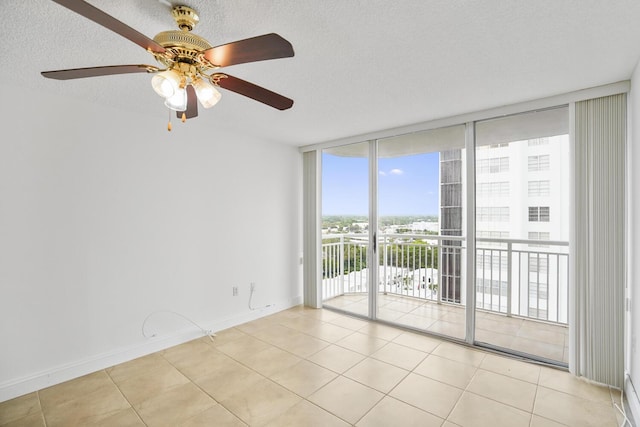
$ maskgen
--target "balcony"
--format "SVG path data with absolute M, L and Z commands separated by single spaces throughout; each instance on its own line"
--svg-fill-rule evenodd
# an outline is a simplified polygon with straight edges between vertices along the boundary
M 476 244 L 476 341 L 549 360 L 568 363 L 568 242 L 478 238 Z M 464 340 L 465 329 L 466 284 L 465 269 L 468 257 L 463 238 L 452 236 L 385 234 L 378 239 L 379 248 L 377 298 L 379 319 Z M 323 300 L 325 305 L 361 315 L 368 315 L 369 267 L 367 263 L 368 235 L 364 234 L 323 235 Z

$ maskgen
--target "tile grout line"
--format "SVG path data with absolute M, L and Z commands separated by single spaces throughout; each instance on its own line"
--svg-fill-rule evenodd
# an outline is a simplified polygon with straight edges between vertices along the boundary
M 451 415 L 459 404 L 465 392 L 468 392 L 468 389 L 473 380 L 476 376 L 478 372 L 479 368 L 479 365 L 478 367 L 474 366 L 475 370 L 474 374 L 473 375 L 468 382 L 464 389 L 462 389 L 462 392 L 456 401 L 456 403 L 454 404 L 445 418 L 446 421 L 450 421 L 449 419 Z M 485 356 L 486 358 L 486 353 Z
M 414 371 L 422 362 L 428 358 L 431 353 L 427 353 L 427 356 L 410 371 L 408 372 L 406 376 L 393 387 L 385 396 L 399 401 L 405 404 L 421 411 L 437 417 L 446 422 L 446 418 L 442 418 L 438 415 L 424 409 L 418 407 L 409 402 L 403 400 L 395 397 L 390 394 L 411 374 L 414 374 L 424 378 L 428 378 Z M 437 380 L 430 378 L 428 379 L 432 380 L 437 381 Z M 442 383 L 448 385 L 450 384 Z
M 314 406 L 327 413 L 343 421 L 349 425 L 351 426 L 355 426 L 355 424 L 350 422 L 328 410 L 318 405 L 311 401 L 306 398 L 303 398 L 303 400 Z
M 529 423 L 529 427 L 532 427 L 533 420 L 535 409 L 537 398 L 538 396 L 539 386 L 540 385 L 536 384 L 536 390 L 534 396 L 533 403 L 531 411 L 530 421 Z
M 288 410 L 292 407 L 298 405 L 302 401 L 307 401 L 314 404 L 306 398 L 300 395 L 294 391 L 280 384 L 275 381 L 269 376 L 267 376 L 256 370 L 252 367 L 239 360 L 232 356 L 224 352 L 219 350 L 214 346 L 215 350 L 228 357 L 235 362 L 239 364 L 262 377 L 264 379 L 279 387 L 281 387 L 284 389 L 302 399 L 296 403 L 286 410 Z M 295 363 L 294 365 L 306 360 L 311 363 L 314 363 L 305 357 L 299 356 L 289 351 L 255 336 L 251 333 L 245 332 L 241 330 L 241 331 L 249 336 L 262 342 L 272 347 L 277 348 L 292 355 L 301 359 L 301 360 Z M 217 400 L 207 392 L 198 385 L 194 383 L 198 388 L 210 397 L 229 412 L 235 417 L 245 424 L 248 425 L 240 416 L 227 407 L 221 402 Z M 335 378 L 326 384 L 319 388 L 317 391 L 335 380 Z M 273 375 L 283 371 L 289 368 L 283 368 L 283 369 L 274 373 Z M 330 412 L 323 408 L 321 409 L 335 416 L 338 416 Z M 292 328 L 287 328 L 293 331 L 303 333 Z M 187 377 L 192 383 L 193 381 L 191 378 L 187 376 Z M 286 325 L 281 325 L 279 322 L 278 325 L 286 327 Z M 309 357 L 317 353 L 316 352 L 308 356 Z M 318 352 L 321 351 L 325 348 L 318 350 Z M 230 342 L 236 341 L 235 339 Z M 333 343 L 329 343 L 330 346 Z M 265 351 L 269 349 L 267 349 L 261 351 Z M 339 372 L 337 376 L 340 376 Z M 330 370 L 328 369 L 323 367 L 325 369 Z M 237 339 L 241 339 L 241 337 Z M 316 364 L 317 366 L 321 366 Z M 276 416 L 274 419 L 278 417 Z
M 303 399 L 308 401 L 316 406 L 317 406 L 327 412 L 341 419 L 342 419 L 349 424 L 352 424 L 345 420 L 336 414 L 316 404 L 308 398 L 326 387 L 330 384 L 339 379 L 343 375 L 339 374 L 337 376 L 316 390 L 307 397 Z
M 508 403 L 502 402 L 493 398 L 478 393 L 467 389 L 477 374 L 480 370 L 505 377 L 506 378 L 527 383 L 528 384 L 534 385 L 533 383 L 504 375 L 503 374 L 491 371 L 478 367 L 477 366 L 476 372 L 465 389 L 464 392 L 465 392 L 490 400 L 499 404 L 504 405 L 517 410 L 524 412 L 529 413 L 532 419 L 534 413 L 535 403 L 538 391 L 539 386 L 535 383 L 536 391 L 534 395 L 532 411 L 528 411 Z
M 248 426 L 246 422 L 235 413 L 228 408 L 219 401 L 205 390 L 189 376 L 178 367 L 176 366 L 161 353 L 161 357 L 175 369 L 188 379 L 190 383 L 214 401 L 218 405 L 222 407 L 243 423 Z M 220 351 L 212 344 L 210 344 L 211 350 L 215 351 L 228 357 L 232 360 L 238 363 L 241 363 L 227 354 Z M 197 414 L 195 414 L 184 422 L 194 418 L 197 416 L 210 409 L 210 408 L 203 410 Z M 241 339 L 241 337 L 237 339 Z M 236 340 L 232 340 L 232 342 Z
M 374 388 L 350 378 L 345 376 L 339 373 L 338 376 L 327 383 L 314 392 L 309 395 L 310 396 L 316 393 L 335 381 L 341 378 L 348 380 L 353 381 L 365 387 L 375 391 L 384 395 L 378 400 L 375 403 L 370 409 L 366 411 L 365 415 L 373 409 L 386 395 L 378 390 L 374 389 Z M 352 423 L 331 411 L 318 405 L 311 401 L 307 398 L 303 398 L 316 406 L 340 419 L 344 421 L 348 424 L 353 426 L 362 419 L 364 415 L 359 418 L 355 423 Z
M 44 426 L 47 427 L 47 423 L 48 425 L 46 418 L 40 397 L 40 390 L 36 390 L 36 395 L 38 399 L 38 404 L 40 408 L 40 413 L 42 417 L 43 423 L 44 421 Z
M 355 425 L 360 421 L 369 413 L 384 399 L 389 395 L 383 393 L 381 398 L 378 400 L 359 418 L 356 421 L 356 422 L 352 424 Z
M 146 427 L 148 425 L 147 424 L 142 418 L 134 406 L 122 391 L 118 385 L 117 385 L 112 377 L 109 372 L 105 369 L 104 370 L 104 371 L 110 380 L 117 389 L 118 391 L 127 402 L 138 418 Z
M 175 369 L 188 379 L 191 384 L 197 388 L 214 401 L 214 402 L 222 407 L 239 420 L 244 424 L 248 426 L 248 424 L 234 412 L 229 408 L 224 405 L 213 396 L 205 390 L 190 377 L 181 370 L 176 366 L 161 353 L 160 356 Z M 218 350 L 212 343 L 210 348 L 215 351 L 228 357 L 235 362 L 241 364 L 251 370 L 254 370 L 251 368 L 246 366 L 239 361 L 227 354 Z M 194 415 L 188 419 L 194 418 L 209 409 L 206 409 Z M 247 334 L 249 336 L 253 335 Z M 262 376 L 259 372 L 258 374 Z M 236 341 L 232 340 L 231 342 Z M 237 339 L 241 339 L 241 337 Z
M 330 344 L 358 354 L 365 358 L 346 369 L 343 373 L 333 371 L 330 369 L 315 363 L 307 358 L 320 352 L 321 350 L 303 359 L 307 361 L 337 374 L 337 376 L 313 392 L 309 396 L 313 395 L 341 377 L 345 379 L 353 381 L 363 386 L 383 394 L 355 423 L 351 423 L 338 415 L 324 408 L 319 406 L 304 396 L 303 399 L 324 411 L 344 421 L 348 424 L 353 426 L 363 418 L 386 397 L 388 396 L 388 393 L 384 393 L 366 384 L 361 383 L 357 380 L 344 376 L 344 372 L 346 372 L 369 358 L 382 363 L 386 363 L 387 362 L 377 360 L 370 355 L 366 355 L 345 347 L 339 346 L 336 342 L 351 336 L 368 325 L 363 325 L 362 327 L 356 330 L 351 330 L 352 333 Z M 398 384 L 412 372 L 407 370 L 407 374 L 398 382 Z M 382 339 L 362 332 L 360 333 L 375 338 Z M 383 340 L 387 342 L 382 348 L 389 344 L 391 340 Z M 342 326 L 329 323 L 334 326 L 341 327 Z M 403 369 L 394 365 L 388 365 Z M 367 324 L 371 324 L 369 321 Z
M 406 375 L 393 387 L 387 393 L 383 393 L 383 397 L 362 416 L 358 421 L 359 421 L 375 407 L 384 397 L 388 397 L 396 400 L 423 412 L 424 412 L 442 419 L 440 416 L 431 412 L 416 406 L 411 403 L 395 397 L 390 394 L 411 374 L 414 374 L 419 376 L 425 378 L 435 381 L 448 386 L 455 387 L 448 384 L 432 378 L 427 377 L 416 372 L 415 373 L 415 369 L 430 356 L 435 349 L 439 347 L 440 344 L 430 352 L 425 352 L 426 356 L 412 369 L 408 371 Z M 354 380 L 348 377 L 344 377 L 352 380 L 357 382 L 369 388 L 373 388 L 356 380 Z M 446 418 L 442 420 L 446 422 Z M 383 363 L 387 363 L 382 361 L 381 361 Z M 379 390 L 373 389 L 377 391 Z

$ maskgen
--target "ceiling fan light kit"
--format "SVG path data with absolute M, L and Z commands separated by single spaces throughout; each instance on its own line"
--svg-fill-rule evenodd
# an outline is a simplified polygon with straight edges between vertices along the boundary
M 173 96 L 179 88 L 181 80 L 181 75 L 174 70 L 170 69 L 161 72 L 153 76 L 151 83 L 154 90 L 162 97 L 167 98 Z
M 167 107 L 177 112 L 177 116 L 183 119 L 197 117 L 197 107 L 198 101 L 205 109 L 214 106 L 221 98 L 220 87 L 250 98 L 280 110 L 285 110 L 292 107 L 293 100 L 254 84 L 217 71 L 220 67 L 264 60 L 293 57 L 295 53 L 290 43 L 279 35 L 271 33 L 214 47 L 205 39 L 191 32 L 200 20 L 194 9 L 182 5 L 173 7 L 172 14 L 175 21 L 180 30 L 163 31 L 151 39 L 88 3 L 82 0 L 52 0 L 57 3 L 115 32 L 146 49 L 165 69 L 160 69 L 150 65 L 133 65 L 107 66 L 42 72 L 43 77 L 61 80 L 131 73 L 153 73 L 151 85 L 155 92 L 163 98 Z
M 174 94 L 170 96 L 165 98 L 165 103 L 164 101 L 165 106 L 172 110 L 180 112 L 186 111 L 187 105 L 187 94 L 185 88 L 179 88 Z
M 201 104 L 205 108 L 210 108 L 216 104 L 220 100 L 222 95 L 215 87 L 215 86 L 201 78 L 197 78 L 192 82 L 192 86 L 194 87 L 197 97 Z

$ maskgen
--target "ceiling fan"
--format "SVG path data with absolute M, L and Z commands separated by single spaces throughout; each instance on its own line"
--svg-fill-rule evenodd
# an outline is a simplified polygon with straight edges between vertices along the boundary
M 151 39 L 92 5 L 82 0 L 52 0 L 57 3 L 111 30 L 142 47 L 153 55 L 162 68 L 150 65 L 119 65 L 47 71 L 41 73 L 44 77 L 61 80 L 132 73 L 149 73 L 154 74 L 151 81 L 153 89 L 165 99 L 165 105 L 176 113 L 182 121 L 198 116 L 198 100 L 204 108 L 210 108 L 218 102 L 221 96 L 218 87 L 240 94 L 277 109 L 284 110 L 292 108 L 293 100 L 261 87 L 217 70 L 222 67 L 251 62 L 295 56 L 292 45 L 279 35 L 272 33 L 212 47 L 207 40 L 191 32 L 199 20 L 196 11 L 187 6 L 174 6 L 171 12 L 180 30 L 162 31 Z

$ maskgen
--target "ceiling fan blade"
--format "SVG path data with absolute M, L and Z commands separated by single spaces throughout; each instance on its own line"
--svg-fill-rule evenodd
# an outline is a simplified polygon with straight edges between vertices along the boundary
M 245 96 L 280 110 L 285 110 L 291 108 L 293 105 L 294 101 L 281 95 L 241 79 L 225 74 L 218 73 L 211 76 L 211 80 L 223 88 Z
M 137 44 L 147 50 L 156 53 L 165 53 L 164 47 L 156 42 L 108 14 L 88 3 L 82 0 L 52 0 L 55 2 L 107 28 Z
M 191 84 L 186 87 L 187 95 L 187 108 L 184 112 L 186 119 L 194 118 L 198 116 L 198 103 L 197 96 L 195 90 Z M 178 119 L 182 118 L 183 111 L 176 111 Z
M 44 77 L 53 79 L 64 80 L 111 75 L 134 73 L 154 73 L 159 71 L 159 68 L 153 66 L 139 64 L 141 65 L 126 65 L 106 66 L 72 69 L 48 71 L 40 72 Z
M 214 47 L 203 51 L 205 58 L 213 64 L 222 67 L 244 63 L 288 57 L 294 57 L 294 52 L 291 43 L 277 34 L 272 33 L 255 37 L 234 42 Z

